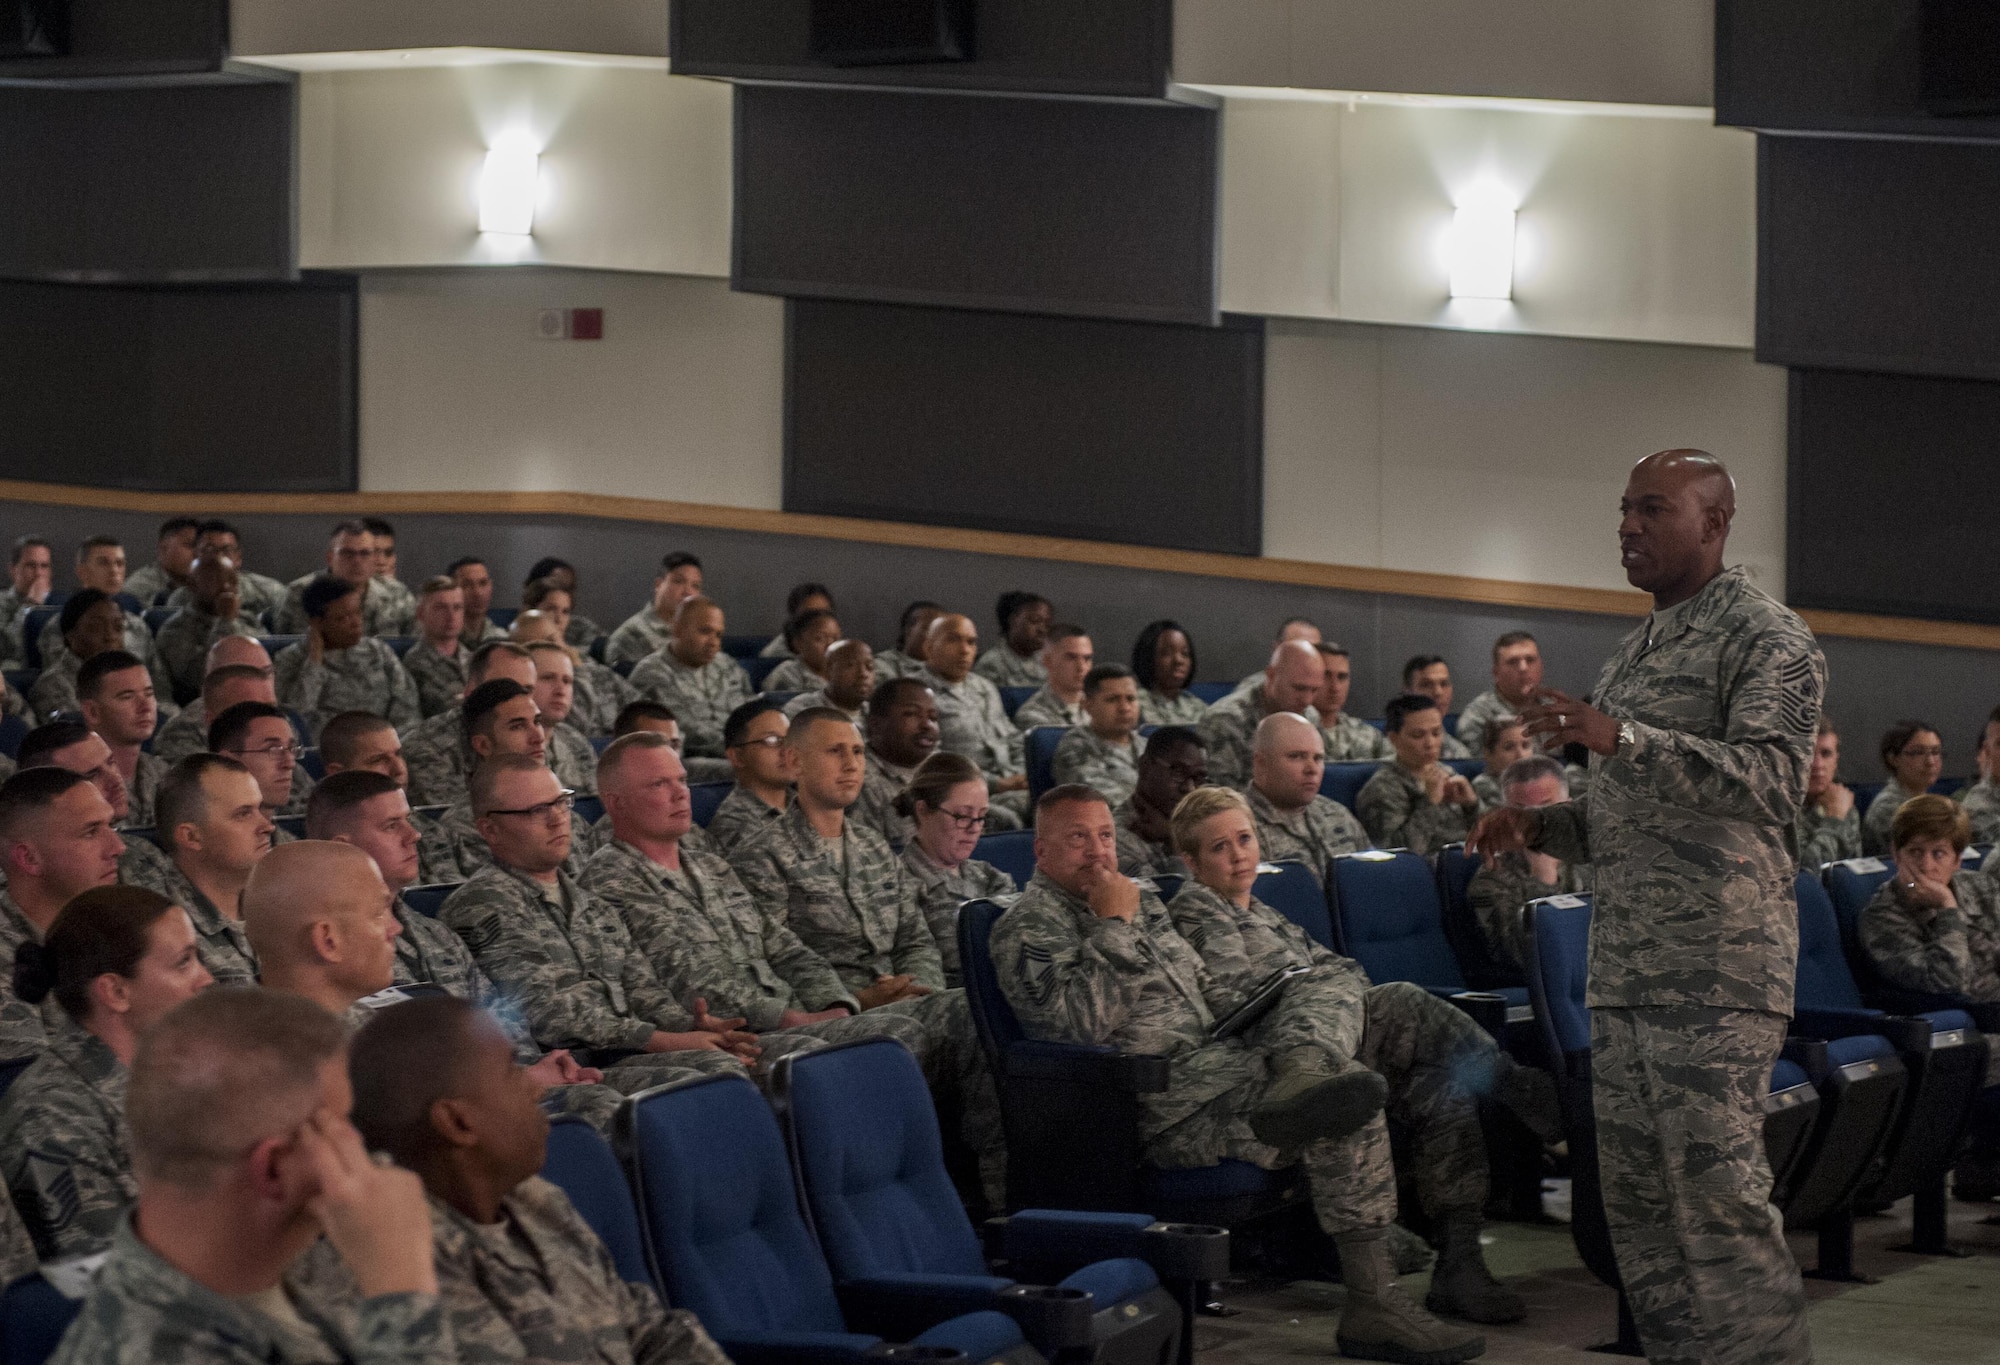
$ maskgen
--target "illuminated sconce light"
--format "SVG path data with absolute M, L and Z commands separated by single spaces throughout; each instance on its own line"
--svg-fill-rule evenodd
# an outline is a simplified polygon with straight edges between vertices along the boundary
M 480 232 L 523 237 L 532 235 L 539 188 L 539 155 L 533 144 L 524 139 L 510 138 L 497 143 L 487 152 L 478 184 L 478 223 Z
M 1447 248 L 1451 297 L 1455 299 L 1511 300 L 1515 260 L 1517 211 L 1510 205 L 1489 199 L 1465 203 L 1455 210 Z

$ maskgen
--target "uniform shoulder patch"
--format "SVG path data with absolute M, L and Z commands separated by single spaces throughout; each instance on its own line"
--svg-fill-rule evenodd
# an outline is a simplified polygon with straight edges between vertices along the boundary
M 1818 672 L 1807 652 L 1797 652 L 1784 663 L 1780 675 L 1782 720 L 1789 732 L 1811 736 L 1816 729 L 1821 709 L 1821 685 Z

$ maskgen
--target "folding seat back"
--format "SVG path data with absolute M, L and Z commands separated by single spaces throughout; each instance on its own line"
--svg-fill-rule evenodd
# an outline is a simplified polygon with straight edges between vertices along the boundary
M 997 868 L 1012 878 L 1017 888 L 1025 889 L 1035 869 L 1033 830 L 1008 830 L 982 836 L 977 843 L 972 856 Z
M 1983 870 L 1987 858 L 1991 852 L 1993 845 L 1972 845 L 1967 848 L 1961 858 L 1961 869 L 1967 872 L 1979 872 Z
M 690 791 L 693 821 L 697 827 L 706 828 L 721 803 L 727 796 L 733 785 L 729 782 L 704 782 L 690 785 Z
M 1434 988 L 1466 989 L 1465 979 L 1443 931 L 1441 902 L 1431 867 L 1421 856 L 1405 851 L 1370 850 L 1334 858 L 1328 888 L 1334 916 L 1336 937 L 1345 954 L 1359 961 L 1375 983 L 1407 981 Z
M 456 882 L 407 887 L 402 893 L 402 898 L 411 909 L 430 918 L 436 918 L 445 900 L 464 883 Z
M 722 652 L 739 661 L 747 661 L 758 657 L 762 650 L 769 643 L 769 637 L 756 635 L 724 635 L 722 643 Z
M 601 756 L 614 740 L 614 736 L 600 736 L 591 737 L 590 742 L 594 753 Z
M 581 794 L 573 798 L 572 827 L 580 830 L 596 824 L 605 815 L 602 799 L 595 795 Z
M 1803 869 L 1794 881 L 1799 923 L 1799 950 L 1796 985 L 1796 1004 L 1800 1007 L 1821 1010 L 1860 1011 L 1866 1008 L 1861 994 L 1848 965 L 1833 904 L 1819 878 Z
M 1025 732 L 1024 752 L 1028 789 L 1028 798 L 1031 809 L 1045 792 L 1054 786 L 1053 761 L 1055 750 L 1070 727 L 1060 726 L 1037 726 Z
M 960 909 L 958 924 L 964 990 L 977 1034 L 996 1078 L 1004 1074 L 1006 1049 L 1025 1039 L 1025 1033 L 1000 988 L 990 949 L 990 934 L 1004 908 L 989 899 L 980 898 L 966 902 Z M 994 836 L 986 836 L 973 856 L 982 856 L 980 849 Z
M 294 839 L 302 839 L 306 837 L 306 818 L 302 815 L 288 816 L 281 815 L 274 818 L 274 822 L 279 828 L 292 835 Z
M 1188 684 L 1185 690 L 1207 705 L 1212 705 L 1230 695 L 1234 689 L 1234 684 L 1227 682 L 1206 682 L 1196 681 Z
M 780 658 L 758 656 L 740 660 L 741 665 L 748 676 L 753 690 L 761 689 L 763 682 L 784 660 Z
M 796 689 L 789 691 L 767 691 L 763 695 L 781 708 L 787 705 L 800 694 Z
M 38 1272 L 10 1283 L 0 1295 L 0 1359 L 11 1365 L 42 1365 L 53 1353 L 83 1305 L 63 1295 Z
M 1458 775 L 1463 776 L 1470 780 L 1484 773 L 1486 765 L 1482 759 L 1448 759 L 1442 760 L 1443 765 Z
M 382 637 L 384 643 L 390 647 L 398 659 L 402 659 L 417 642 L 417 637 L 408 636 Z
M 1827 864 L 1821 871 L 1821 880 L 1838 923 L 1843 952 L 1863 999 L 1872 1005 L 1914 1012 L 1929 1004 L 1947 1003 L 1896 987 L 1883 979 L 1859 940 L 1860 915 L 1877 890 L 1893 874 L 1890 865 L 1880 858 L 1866 857 Z
M 0 719 L 0 754 L 4 754 L 11 759 L 16 756 L 21 743 L 28 733 L 30 728 L 25 720 L 20 717 L 10 715 Z
M 320 750 L 316 747 L 308 747 L 299 751 L 297 761 L 299 765 L 314 782 L 323 781 L 327 775 L 325 765 Z
M 1289 861 L 1281 863 L 1261 865 L 1252 894 L 1304 930 L 1316 941 L 1330 950 L 1334 948 L 1334 933 L 1325 890 L 1316 872 L 1302 862 Z
M 637 1210 L 630 1185 L 612 1149 L 590 1124 L 576 1117 L 560 1117 L 551 1123 L 541 1176 L 561 1188 L 611 1254 L 621 1278 L 634 1283 L 653 1284 Z
M 488 619 L 498 628 L 504 631 L 510 630 L 518 616 L 520 608 L 504 607 L 489 607 L 486 613 Z
M 1353 811 L 1361 789 L 1381 766 L 1380 762 L 1339 762 L 1326 764 L 1321 781 L 1319 793 Z
M 1011 720 L 1022 705 L 1035 694 L 1038 688 L 1030 686 L 1003 686 L 998 689 L 1001 697 L 1005 714 Z
M 1482 864 L 1479 856 L 1466 853 L 1463 843 L 1452 843 L 1439 850 L 1435 868 L 1444 934 L 1472 990 L 1497 990 L 1525 985 L 1523 974 L 1502 963 L 1489 946 L 1468 895 L 1471 882 Z
M 30 668 L 41 669 L 44 665 L 40 648 L 40 637 L 47 624 L 60 615 L 61 607 L 57 605 L 44 605 L 29 609 L 23 622 L 22 639 L 25 661 Z

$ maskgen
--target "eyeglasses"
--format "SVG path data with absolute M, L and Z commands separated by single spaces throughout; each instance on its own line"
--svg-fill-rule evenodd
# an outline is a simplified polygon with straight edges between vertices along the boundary
M 1899 756 L 1909 758 L 1941 758 L 1944 752 L 1941 746 L 1908 746 L 1899 751 Z
M 488 810 L 485 814 L 491 816 L 520 816 L 545 821 L 558 812 L 566 815 L 573 810 L 576 794 L 573 790 L 565 789 L 555 799 L 524 808 Z
M 252 748 L 239 748 L 228 751 L 240 755 L 254 755 L 273 758 L 296 759 L 302 748 L 295 742 L 280 742 L 280 743 Z
M 759 746 L 767 748 L 775 748 L 784 743 L 786 736 L 782 734 L 773 734 L 757 738 L 740 740 L 733 747 L 746 748 L 754 746 Z
M 969 832 L 983 827 L 987 813 L 983 811 L 955 811 L 949 808 L 940 807 L 938 812 L 950 820 L 954 826 L 963 831 Z

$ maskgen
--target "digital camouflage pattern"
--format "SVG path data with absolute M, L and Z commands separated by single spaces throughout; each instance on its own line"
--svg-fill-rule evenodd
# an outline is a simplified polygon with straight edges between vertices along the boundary
M 1555 883 L 1539 881 L 1525 853 L 1513 852 L 1486 856 L 1468 884 L 1467 898 L 1486 945 L 1496 961 L 1514 970 L 1521 985 L 1525 983 L 1525 964 L 1533 947 L 1523 911 L 1529 901 L 1560 894 L 1588 894 L 1591 888 L 1588 870 L 1561 863 Z
M 809 691 L 803 691 L 784 704 L 783 711 L 788 719 L 794 718 L 804 710 L 818 708 L 826 708 L 838 711 L 857 726 L 865 731 L 868 709 L 866 700 L 857 709 L 849 710 L 832 701 L 823 690 L 817 688 Z
M 198 697 L 204 677 L 208 652 L 218 640 L 232 636 L 259 637 L 262 633 L 242 605 L 236 617 L 225 620 L 190 603 L 165 621 L 155 638 L 155 647 L 167 673 L 174 697 Z
M 1815 870 L 1829 863 L 1862 856 L 1861 818 L 1859 810 L 1851 809 L 1839 820 L 1829 816 L 1809 799 L 1801 804 L 1794 831 L 1800 866 L 1807 870 Z
M 1420 778 L 1397 761 L 1385 762 L 1365 783 L 1356 797 L 1356 814 L 1375 847 L 1402 848 L 1427 856 L 1450 843 L 1463 841 L 1470 832 L 1478 807 L 1430 801 Z
M 455 701 L 449 709 L 398 731 L 408 775 L 406 794 L 412 806 L 447 805 L 466 800 L 471 756 L 464 734 L 462 703 Z
M 1157 842 L 1148 839 L 1140 830 L 1139 814 L 1130 796 L 1113 809 L 1120 871 L 1128 876 L 1141 879 L 1165 875 L 1186 876 L 1187 868 L 1168 840 Z
M 723 758 L 722 733 L 728 715 L 753 695 L 748 678 L 738 661 L 721 652 L 700 668 L 691 668 L 679 660 L 669 648 L 660 648 L 637 665 L 628 681 L 638 695 L 662 704 L 673 711 L 684 738 L 684 753 L 709 758 Z
M 1905 789 L 1892 774 L 1868 806 L 1862 821 L 1862 852 L 1869 856 L 1887 856 L 1890 852 L 1890 832 L 1893 818 L 1901 806 L 1918 794 Z
M 130 1161 L 130 1139 L 123 1113 L 128 1070 L 103 1042 L 65 1018 L 50 1030 L 48 1047 L 0 1098 L 0 1165 L 14 1205 L 42 1261 L 99 1252 L 109 1245 L 121 1214 L 138 1196 Z
M 907 655 L 900 648 L 876 652 L 874 659 L 874 670 L 878 685 L 894 678 L 909 676 L 918 676 L 927 670 L 924 661 Z
M 1324 756 L 1327 762 L 1387 761 L 1394 758 L 1394 749 L 1384 732 L 1366 721 L 1343 712 L 1331 722 L 1321 721 L 1320 730 L 1324 745 Z
M 895 810 L 895 803 L 914 775 L 914 769 L 899 767 L 882 758 L 871 748 L 866 752 L 864 784 L 860 796 L 847 813 L 847 820 L 860 823 L 880 835 L 895 851 L 904 848 L 914 836 L 914 822 Z
M 30 602 L 11 586 L 0 590 L 0 661 L 12 667 L 26 667 L 23 635 L 27 613 L 41 604 Z
M 218 985 L 252 984 L 257 976 L 256 956 L 239 917 L 224 914 L 166 856 L 144 854 L 142 840 L 131 845 L 125 860 L 121 860 L 121 881 L 155 891 L 186 911 L 196 933 L 198 957 Z M 274 843 L 290 838 L 277 830 Z M 131 850 L 140 850 L 140 857 L 134 858 Z
M 959 754 L 973 761 L 990 779 L 1002 779 L 1018 775 L 1023 771 L 1022 734 L 1007 716 L 996 686 L 989 680 L 975 673 L 956 683 L 948 683 L 927 666 L 916 675 L 934 694 L 939 715 L 940 749 Z
M 1779 1013 L 1674 1006 L 1593 1009 L 1593 1085 L 1602 1189 L 1611 1236 L 1635 1322 L 1649 1361 L 1677 1365 L 1707 1365 L 1711 1362 L 1802 1363 L 1812 1360 L 1801 1277 L 1785 1239 L 1781 1214 L 1768 1202 L 1773 1180 L 1763 1141 L 1763 1099 L 1786 1032 Z
M 2000 783 L 1985 777 L 1965 789 L 1956 797 L 1968 817 L 1971 843 L 1978 845 L 1990 845 L 2000 841 Z M 1857 853 L 1842 856 L 1858 856 L 1858 840 L 1856 841 Z
M 1135 733 L 1124 744 L 1115 744 L 1104 739 L 1085 724 L 1070 730 L 1057 745 L 1052 764 L 1054 781 L 1058 784 L 1081 783 L 1099 791 L 1114 808 L 1129 798 L 1138 781 L 1137 763 L 1145 748 L 1146 737 Z
M 1208 782 L 1246 792 L 1251 782 L 1255 731 L 1267 715 L 1260 672 L 1258 687 L 1249 691 L 1234 693 L 1208 708 L 1197 728 L 1206 748 Z M 1309 709 L 1300 716 L 1315 726 L 1319 724 L 1317 712 Z
M 303 1339 L 297 1329 L 258 1312 L 244 1300 L 215 1293 L 167 1262 L 138 1239 L 128 1215 L 119 1222 L 109 1254 L 80 1312 L 51 1359 L 52 1365 L 329 1365 L 453 1365 L 460 1360 L 439 1295 L 400 1293 L 360 1299 L 348 1276 L 326 1276 L 340 1284 L 308 1283 L 295 1272 L 281 1288 L 294 1310 L 315 1332 Z
M 359 711 L 380 716 L 399 729 L 422 720 L 416 688 L 391 648 L 378 638 L 365 637 L 349 649 L 326 650 L 319 661 L 312 660 L 306 641 L 281 650 L 274 659 L 274 683 L 279 702 L 302 716 L 315 740 L 327 720 L 345 711 Z
M 764 693 L 802 693 L 822 689 L 826 684 L 826 679 L 806 666 L 802 660 L 795 657 L 783 661 L 767 675 L 759 690 Z
M 875 832 L 850 821 L 833 848 L 812 826 L 803 809 L 794 803 L 784 816 L 729 855 L 729 862 L 752 899 L 772 913 L 782 913 L 801 941 L 832 965 L 851 991 L 867 987 L 881 976 L 909 974 L 919 983 L 937 990 L 946 984 L 941 954 L 916 900 L 915 887 L 888 846 Z
M 401 662 L 417 691 L 419 708 L 424 719 L 434 717 L 459 706 L 466 690 L 467 672 L 471 651 L 460 642 L 454 654 L 447 657 L 426 640 L 420 640 L 403 655 Z
M 963 983 L 958 947 L 957 926 L 959 907 L 970 899 L 989 898 L 1005 903 L 1019 892 L 1012 878 L 997 868 L 972 857 L 951 870 L 941 866 L 914 839 L 902 853 L 902 869 L 914 888 L 918 904 L 943 961 L 946 985 L 957 987 Z
M 1456 739 L 1475 757 L 1483 756 L 1485 735 L 1489 726 L 1501 721 L 1513 720 L 1517 714 L 1515 708 L 1498 695 L 1496 690 L 1488 689 L 1476 696 L 1458 715 Z
M 589 740 L 566 721 L 546 729 L 547 761 L 564 787 L 579 794 L 594 794 L 596 789 L 597 754 Z
M 123 612 L 124 649 L 147 664 L 163 713 L 173 710 L 173 681 L 158 652 L 153 633 L 139 614 Z M 70 652 L 62 635 L 59 616 L 52 616 L 44 626 L 38 639 L 44 671 L 67 663 L 67 671 L 73 683 L 75 672 L 81 663 Z
M 45 1008 L 30 1005 L 13 992 L 12 965 L 20 947 L 27 942 L 40 942 L 42 936 L 9 893 L 0 888 L 0 962 L 8 969 L 0 974 L 0 1061 L 11 1061 L 38 1056 L 46 1047 L 48 1018 Z
M 407 589 L 400 596 L 382 580 L 370 578 L 362 593 L 364 632 L 371 637 L 409 636 L 414 634 L 414 605 L 408 599 Z M 303 608 L 303 591 L 320 573 L 302 575 L 287 585 L 285 600 L 274 618 L 275 633 L 304 636 L 309 632 L 310 622 Z
M 589 738 L 604 738 L 613 735 L 617 718 L 624 707 L 639 698 L 637 691 L 612 669 L 584 655 L 575 664 L 575 690 L 571 713 L 567 720 Z
M 152 754 L 170 767 L 189 754 L 206 750 L 207 718 L 203 699 L 197 696 L 157 730 L 152 745 Z
M 239 611 L 243 616 L 260 625 L 266 620 L 274 620 L 284 604 L 288 589 L 286 584 L 274 578 L 238 566 L 238 585 Z M 194 605 L 191 587 L 181 586 L 173 589 L 163 605 L 170 609 L 179 610 Z
M 1260 848 L 1267 861 L 1303 861 L 1324 885 L 1332 858 L 1369 848 L 1370 842 L 1358 819 L 1342 805 L 1324 796 L 1317 796 L 1305 806 L 1291 811 L 1281 810 L 1258 788 L 1252 785 L 1247 794 Z
M 1190 691 L 1184 690 L 1171 699 L 1150 688 L 1141 688 L 1139 695 L 1141 725 L 1163 726 L 1175 725 L 1192 727 L 1198 725 L 1207 710 L 1207 704 Z
M 784 810 L 772 807 L 739 784 L 734 785 L 719 804 L 704 829 L 713 846 L 726 857 L 739 846 L 762 833 L 766 827 L 784 817 Z
M 1861 946 L 1886 981 L 1913 991 L 1951 995 L 1979 1003 L 2000 1002 L 2000 883 L 1994 877 L 1961 872 L 1952 877 L 1950 884 L 1956 906 L 1934 909 L 1914 905 L 1894 876 L 1880 885 L 1862 913 L 1857 930 Z
M 672 637 L 671 623 L 661 620 L 649 602 L 623 622 L 611 634 L 605 647 L 605 657 L 611 663 L 630 662 L 637 664 L 668 645 Z
M 480 834 L 468 800 L 462 798 L 442 812 L 420 834 L 418 849 L 421 878 L 425 884 L 465 883 L 494 862 L 484 836 Z M 595 842 L 590 826 L 577 826 L 573 821 L 571 847 L 564 869 L 573 877 L 579 876 Z
M 32 726 L 52 720 L 59 712 L 80 713 L 77 683 L 81 662 L 67 652 L 61 659 L 45 665 L 29 689 L 26 697 Z
M 1003 640 L 980 653 L 974 665 L 974 672 L 990 681 L 997 687 L 1042 687 L 1047 681 L 1047 670 L 1037 657 L 1025 657 L 1018 654 Z
M 1013 725 L 1022 732 L 1039 727 L 1080 727 L 1087 724 L 1087 716 L 1080 699 L 1073 703 L 1065 702 L 1054 694 L 1044 683 L 1016 709 L 1012 718 Z
M 168 770 L 168 765 L 155 755 L 141 751 L 137 756 L 133 778 L 127 783 L 128 813 L 122 824 L 122 828 L 151 828 L 155 822 L 155 804 L 160 784 Z
M 1792 830 L 1802 796 L 1827 676 L 1824 658 L 1805 623 L 1732 569 L 1720 574 L 1688 601 L 1652 615 L 1619 646 L 1593 689 L 1599 709 L 1633 726 L 1636 743 L 1612 758 L 1592 754 L 1589 795 L 1536 810 L 1531 841 L 1566 862 L 1591 865 L 1595 898 L 1590 950 L 1588 1003 L 1593 1007 L 1702 1006 L 1790 1014 L 1798 944 Z

